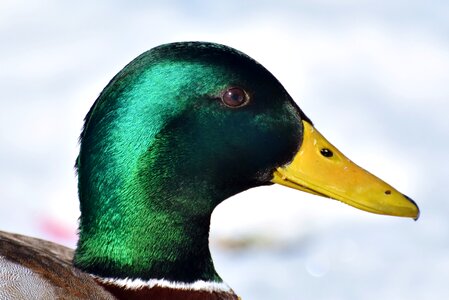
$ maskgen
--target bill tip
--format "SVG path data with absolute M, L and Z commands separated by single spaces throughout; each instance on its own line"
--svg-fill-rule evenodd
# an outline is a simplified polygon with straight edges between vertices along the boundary
M 417 210 L 417 213 L 416 216 L 413 218 L 415 222 L 416 221 L 419 219 L 420 215 L 420 210 L 417 204 L 416 203 L 416 202 L 406 195 L 402 195 L 415 206 Z

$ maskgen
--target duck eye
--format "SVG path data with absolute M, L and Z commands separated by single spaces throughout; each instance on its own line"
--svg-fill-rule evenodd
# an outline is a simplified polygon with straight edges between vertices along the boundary
M 242 106 L 248 102 L 248 96 L 246 92 L 242 89 L 237 87 L 233 87 L 228 89 L 223 93 L 223 94 L 221 98 L 223 103 L 228 106 L 233 108 Z
M 333 156 L 333 152 L 329 149 L 328 148 L 324 148 L 320 150 L 320 152 L 324 157 L 328 157 L 328 158 Z

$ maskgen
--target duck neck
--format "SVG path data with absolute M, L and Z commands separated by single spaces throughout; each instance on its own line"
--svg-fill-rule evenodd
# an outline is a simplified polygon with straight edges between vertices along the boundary
M 126 278 L 147 280 L 160 279 L 176 282 L 192 283 L 196 281 L 205 281 L 222 282 L 215 270 L 208 245 L 210 220 L 213 209 L 223 199 L 214 193 L 213 188 L 206 178 L 193 177 L 184 170 L 185 165 L 168 161 L 163 162 L 165 167 L 157 166 L 161 159 L 155 159 L 149 151 L 131 164 L 118 162 L 115 167 L 103 168 L 103 173 L 94 171 L 101 168 L 101 164 L 90 165 L 90 160 L 81 156 L 78 162 L 79 178 L 79 192 L 81 212 L 80 225 L 80 236 L 74 260 L 76 267 L 95 275 L 108 278 Z M 82 167 L 89 167 L 90 171 L 85 174 Z

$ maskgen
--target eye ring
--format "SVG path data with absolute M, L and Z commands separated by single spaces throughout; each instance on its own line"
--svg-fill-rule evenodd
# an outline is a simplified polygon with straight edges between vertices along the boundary
M 230 87 L 223 92 L 221 96 L 221 99 L 224 105 L 231 108 L 237 108 L 241 107 L 245 105 L 249 102 L 249 96 L 247 92 L 242 88 L 238 87 Z

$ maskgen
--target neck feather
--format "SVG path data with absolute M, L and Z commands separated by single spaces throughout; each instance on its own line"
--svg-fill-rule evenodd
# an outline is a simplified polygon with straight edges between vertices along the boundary
M 95 223 L 95 227 L 91 225 L 86 226 L 87 230 L 80 231 L 80 238 L 75 257 L 75 262 L 77 266 L 91 273 L 105 277 L 128 278 L 147 280 L 152 279 L 166 279 L 172 281 L 191 283 L 199 280 L 208 281 L 221 281 L 214 268 L 208 246 L 209 216 L 185 216 L 180 214 L 151 209 L 151 203 L 143 208 L 141 203 L 126 203 L 135 208 L 113 209 L 109 211 L 104 211 Z

